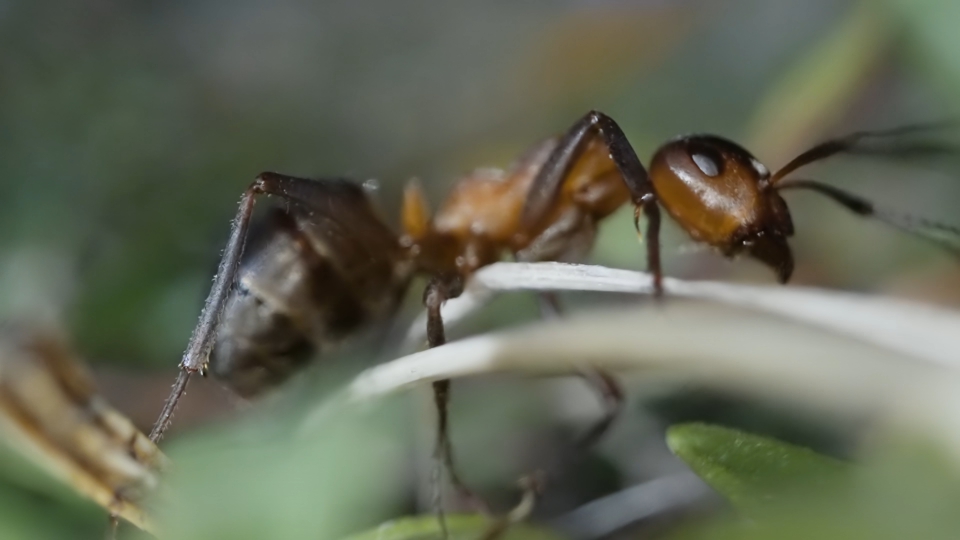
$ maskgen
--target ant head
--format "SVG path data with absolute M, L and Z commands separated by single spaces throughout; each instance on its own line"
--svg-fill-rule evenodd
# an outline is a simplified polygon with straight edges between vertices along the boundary
M 670 172 L 687 184 L 696 183 L 706 185 L 727 186 L 727 190 L 732 190 L 745 181 L 754 184 L 764 184 L 770 179 L 770 171 L 743 147 L 727 139 L 712 135 L 695 134 L 683 136 L 673 139 L 659 148 L 654 157 L 654 161 L 661 159 L 669 164 Z
M 710 135 L 688 135 L 673 140 L 660 147 L 651 161 L 650 176 L 662 205 L 693 238 L 707 243 L 732 256 L 745 251 L 773 269 L 781 280 L 787 280 L 792 270 L 793 262 L 786 240 L 794 231 L 787 206 L 777 192 L 770 188 L 770 171 L 743 147 L 727 139 Z

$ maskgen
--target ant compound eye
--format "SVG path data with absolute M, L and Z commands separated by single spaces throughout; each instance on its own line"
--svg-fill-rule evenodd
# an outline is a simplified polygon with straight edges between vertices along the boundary
M 714 177 L 720 175 L 720 167 L 718 163 L 707 154 L 699 153 L 694 153 L 691 157 L 694 162 L 703 173 L 708 176 Z
M 724 158 L 720 151 L 708 141 L 695 139 L 689 141 L 687 149 L 691 159 L 703 174 L 709 177 L 715 177 L 719 176 L 723 173 L 724 165 Z

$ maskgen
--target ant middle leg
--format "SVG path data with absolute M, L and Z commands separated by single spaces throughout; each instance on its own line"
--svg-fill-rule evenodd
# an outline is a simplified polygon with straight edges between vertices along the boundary
M 441 494 L 442 488 L 442 470 L 447 469 L 451 483 L 459 495 L 480 511 L 487 514 L 486 505 L 461 479 L 456 469 L 452 444 L 450 440 L 448 411 L 451 382 L 449 378 L 433 382 L 434 400 L 437 412 L 437 429 L 434 453 L 435 460 L 433 473 L 434 489 L 434 508 L 439 520 L 443 536 L 447 536 L 446 523 Z M 428 346 L 431 348 L 443 345 L 446 341 L 441 311 L 444 301 L 458 297 L 464 289 L 461 276 L 438 276 L 431 279 L 424 291 L 423 302 L 427 312 L 427 332 Z

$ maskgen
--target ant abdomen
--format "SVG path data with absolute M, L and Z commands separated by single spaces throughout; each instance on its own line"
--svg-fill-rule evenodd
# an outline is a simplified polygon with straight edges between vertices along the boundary
M 293 239 L 277 226 L 278 220 L 273 216 L 257 230 L 258 241 L 252 243 L 245 252 L 235 285 L 227 301 L 210 360 L 209 369 L 212 375 L 243 397 L 252 397 L 284 381 L 306 363 L 317 351 L 308 323 L 310 307 L 302 305 L 302 300 L 308 293 L 310 285 L 307 275 L 309 270 Z
M 223 323 L 210 359 L 210 373 L 239 395 L 250 398 L 282 383 L 309 361 L 317 352 L 313 342 L 307 339 L 288 316 L 248 296 L 243 298 L 238 295 L 233 297 L 227 307 L 229 316 Z
M 274 207 L 245 250 L 234 286 L 228 296 L 210 359 L 210 372 L 241 396 L 252 397 L 280 384 L 299 371 L 319 353 L 339 343 L 371 322 L 389 317 L 398 305 L 409 276 L 395 237 L 385 226 L 381 228 L 369 221 L 374 215 L 363 215 L 360 208 L 370 208 L 365 204 L 357 204 L 357 219 L 365 220 L 363 225 L 347 231 L 297 207 L 286 210 Z M 368 246 L 383 242 L 383 249 L 332 249 L 331 245 L 341 240 L 355 246 L 363 241 L 355 237 L 362 233 Z

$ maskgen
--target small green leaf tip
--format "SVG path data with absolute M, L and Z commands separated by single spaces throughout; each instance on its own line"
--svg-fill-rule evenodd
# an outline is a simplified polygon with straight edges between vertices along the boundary
M 799 488 L 821 489 L 843 476 L 850 467 L 840 461 L 808 449 L 765 437 L 719 426 L 696 423 L 673 425 L 667 432 L 666 440 L 671 451 L 685 462 L 700 477 L 744 514 L 753 515 L 761 509 L 782 500 Z

